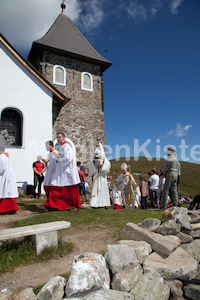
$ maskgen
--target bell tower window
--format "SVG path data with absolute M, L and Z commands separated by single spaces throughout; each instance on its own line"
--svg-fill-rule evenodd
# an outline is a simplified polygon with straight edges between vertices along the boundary
M 66 86 L 66 72 L 65 68 L 59 65 L 55 65 L 53 68 L 53 84 L 64 86 Z
M 87 72 L 83 72 L 81 75 L 81 88 L 82 90 L 93 91 L 93 79 L 91 74 Z

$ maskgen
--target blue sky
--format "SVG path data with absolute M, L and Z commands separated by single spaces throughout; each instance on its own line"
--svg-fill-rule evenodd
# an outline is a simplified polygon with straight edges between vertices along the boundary
M 95 0 L 66 0 L 66 13 L 74 22 L 95 48 L 113 64 L 104 74 L 105 127 L 107 150 L 110 158 L 128 155 L 130 150 L 130 156 L 144 155 L 154 157 L 164 155 L 164 146 L 173 145 L 177 148 L 176 152 L 179 160 L 200 163 L 200 143 L 199 136 L 200 120 L 199 116 L 200 80 L 200 0 L 194 0 Z M 60 6 L 62 0 L 14 0 L 2 0 L 0 6 L 0 31 L 17 50 L 26 58 L 31 47 L 32 42 L 44 35 L 61 11 Z M 125 146 L 126 150 L 120 149 Z

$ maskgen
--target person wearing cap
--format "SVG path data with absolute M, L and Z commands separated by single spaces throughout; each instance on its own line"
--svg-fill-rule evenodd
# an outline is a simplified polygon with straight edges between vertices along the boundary
M 0 213 L 14 213 L 18 211 L 18 209 L 15 198 L 18 197 L 18 192 L 15 175 L 14 174 L 11 162 L 7 155 L 4 152 L 5 149 L 4 146 L 0 145 Z
M 137 185 L 134 178 L 130 172 L 129 171 L 128 172 L 129 168 L 126 163 L 122 163 L 121 167 L 122 173 L 117 180 L 116 184 L 117 188 L 119 186 L 122 190 L 123 206 L 128 206 L 133 205 L 132 207 L 138 208 L 138 204 L 136 195 L 138 194 L 137 187 Z
M 40 198 L 41 194 L 41 189 L 42 183 L 44 180 L 44 175 L 45 169 L 44 164 L 41 162 L 42 156 L 40 155 L 37 156 L 37 162 L 36 160 L 33 164 L 34 178 L 34 198 L 36 198 L 36 189 L 38 185 L 38 199 Z
M 88 204 L 88 195 L 87 191 L 85 187 L 85 168 L 84 166 L 80 166 L 80 170 L 78 172 L 80 179 L 80 183 L 78 184 L 79 186 L 79 192 L 81 196 L 81 193 L 82 191 L 86 199 L 86 203 Z
M 110 203 L 110 199 L 107 181 L 107 174 L 109 173 L 111 165 L 107 158 L 106 157 L 105 152 L 102 145 L 98 139 L 98 142 L 91 161 L 90 160 L 89 169 L 89 174 L 92 178 L 93 182 L 91 197 L 90 202 L 90 206 L 93 208 L 104 207 L 106 208 L 111 205 Z
M 164 173 L 166 176 L 166 180 L 163 191 L 162 200 L 162 206 L 165 210 L 167 207 L 167 201 L 169 193 L 169 190 L 171 190 L 171 194 L 173 203 L 174 206 L 178 206 L 178 201 L 177 184 L 179 168 L 179 164 L 175 153 L 173 152 L 175 151 L 173 147 L 171 147 L 171 146 L 167 148 L 167 153 L 168 157 L 166 161 L 165 169 Z

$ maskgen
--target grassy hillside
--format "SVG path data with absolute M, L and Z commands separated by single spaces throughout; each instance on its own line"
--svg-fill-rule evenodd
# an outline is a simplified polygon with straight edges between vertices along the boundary
M 156 161 L 156 158 L 152 159 L 152 161 L 148 161 L 146 157 L 139 157 L 137 162 L 133 157 L 127 162 L 125 158 L 120 158 L 120 161 L 112 160 L 111 163 L 111 171 L 108 175 L 112 175 L 112 182 L 113 184 L 121 172 L 120 166 L 124 162 L 131 167 L 131 173 L 135 175 L 133 176 L 139 185 L 139 176 L 134 173 L 139 173 L 143 175 L 147 180 L 148 176 L 147 173 L 153 168 L 160 168 L 164 171 L 165 161 L 164 159 L 160 159 L 160 161 Z M 200 165 L 191 163 L 184 162 L 180 162 L 181 164 L 181 172 L 179 188 L 179 193 L 185 196 L 191 195 L 193 197 L 198 194 L 200 194 Z

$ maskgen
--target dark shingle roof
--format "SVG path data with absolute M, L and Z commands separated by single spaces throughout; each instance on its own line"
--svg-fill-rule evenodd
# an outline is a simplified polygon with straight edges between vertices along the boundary
M 35 46 L 37 44 L 57 49 L 68 53 L 73 55 L 73 54 L 94 60 L 95 61 L 104 66 L 104 69 L 107 69 L 112 63 L 105 58 L 97 52 L 94 48 L 74 24 L 69 17 L 68 17 L 62 12 L 55 21 L 47 33 L 40 39 L 34 42 Z

